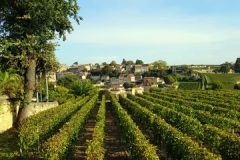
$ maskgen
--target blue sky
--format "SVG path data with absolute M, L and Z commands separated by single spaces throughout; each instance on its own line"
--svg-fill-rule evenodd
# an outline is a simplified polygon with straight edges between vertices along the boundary
M 240 0 L 79 0 L 80 10 L 79 15 L 85 19 L 78 25 L 73 21 L 74 29 L 72 33 L 67 35 L 67 40 L 63 42 L 59 42 L 60 46 L 57 48 L 56 53 L 58 59 L 61 63 L 70 65 L 77 60 L 80 63 L 94 63 L 109 62 L 113 59 L 120 63 L 123 58 L 130 60 L 142 59 L 145 63 L 150 63 L 157 60 L 165 60 L 169 65 L 180 64 L 219 64 L 227 61 L 234 62 L 240 55 Z

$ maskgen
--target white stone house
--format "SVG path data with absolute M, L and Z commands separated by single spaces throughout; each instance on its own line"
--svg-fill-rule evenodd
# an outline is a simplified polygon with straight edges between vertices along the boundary
M 139 94 L 143 94 L 144 90 L 144 88 L 142 87 L 133 87 L 132 90 L 132 94 L 131 92 L 132 95 Z
M 109 81 L 110 79 L 111 78 L 107 75 L 105 75 L 101 77 L 101 80 L 104 81 Z
M 134 73 L 142 73 L 150 71 L 149 70 L 149 65 L 145 64 L 143 65 L 135 65 L 134 68 Z
M 123 83 L 127 82 L 128 83 L 135 82 L 135 75 L 133 74 L 128 74 L 127 76 L 125 75 L 121 75 L 119 76 L 119 80 L 123 82 Z
M 91 64 L 84 64 L 79 66 L 79 70 L 81 71 L 85 70 L 90 71 L 92 67 Z
M 49 72 L 47 78 L 48 76 L 48 82 L 52 83 L 56 83 L 57 79 L 56 72 Z
M 118 88 L 123 86 L 124 81 L 118 78 L 112 77 L 110 80 L 110 87 L 113 88 Z

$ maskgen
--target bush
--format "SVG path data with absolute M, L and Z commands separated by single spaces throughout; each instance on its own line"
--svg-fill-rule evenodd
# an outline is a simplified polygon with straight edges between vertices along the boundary
M 164 82 L 165 80 L 166 84 L 174 84 L 176 82 L 176 78 L 175 77 L 171 75 L 166 75 L 168 76 L 164 77 Z
M 71 93 L 78 96 L 87 95 L 91 95 L 92 93 L 97 91 L 97 89 L 93 86 L 91 82 L 87 80 L 83 80 L 85 81 L 77 81 L 72 84 L 70 88 L 70 93 Z
M 74 75 L 69 75 L 67 76 L 66 76 L 58 80 L 57 84 L 65 87 L 69 89 L 70 89 L 73 83 L 77 81 L 80 81 L 80 78 L 78 76 Z
M 62 86 L 58 86 L 53 90 L 49 90 L 49 101 L 58 101 L 59 104 L 63 104 L 64 103 L 69 99 L 73 98 L 74 96 L 74 95 L 69 93 L 69 89 L 66 88 Z
M 18 100 L 23 98 L 23 86 L 22 82 L 21 84 L 14 82 L 8 82 L 4 85 L 4 89 L 3 93 L 9 97 L 11 99 L 18 99 Z
M 223 89 L 223 85 L 220 81 L 216 81 L 212 83 L 212 89 L 215 90 Z
M 21 77 L 19 75 L 10 73 L 8 72 L 1 72 L 0 70 L 0 95 L 4 94 L 8 96 L 8 97 L 12 99 L 15 98 L 21 99 L 23 94 L 23 81 Z

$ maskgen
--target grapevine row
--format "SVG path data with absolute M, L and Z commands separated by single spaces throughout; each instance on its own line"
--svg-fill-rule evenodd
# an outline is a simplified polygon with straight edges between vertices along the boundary
M 236 92 L 238 91 L 232 91 L 228 90 L 220 91 L 222 90 L 215 92 L 217 91 L 193 91 L 195 90 L 189 91 L 184 91 L 178 90 L 177 92 L 173 90 L 174 91 L 169 90 L 168 92 L 169 92 L 180 95 L 183 94 L 187 94 L 195 96 L 196 98 L 202 96 L 200 97 L 206 98 L 210 98 L 209 101 L 212 98 L 216 100 L 224 100 L 224 102 L 230 103 L 235 102 L 233 103 L 237 102 L 239 105 L 238 100 L 240 95 L 238 95 L 240 94 Z M 161 91 L 161 90 L 157 88 L 150 89 L 153 91 L 153 90 L 156 91 Z
M 63 123 L 84 104 L 89 98 L 90 97 L 86 97 L 82 98 L 78 98 L 76 101 L 75 99 L 74 101 L 70 100 L 64 104 L 54 108 L 47 110 L 35 115 L 28 118 L 23 121 L 20 126 L 19 131 L 20 146 L 23 151 L 30 149 L 35 146 L 39 143 L 39 141 L 43 140 L 49 137 L 54 131 L 58 129 L 59 126 Z
M 146 100 L 153 102 L 157 104 L 160 104 L 169 108 L 176 110 L 176 111 L 184 113 L 184 114 L 197 119 L 203 124 L 211 124 L 228 132 L 239 132 L 240 130 L 240 124 L 238 121 L 230 119 L 217 115 L 212 115 L 208 112 L 206 111 L 196 110 L 192 108 L 189 106 L 187 107 L 183 105 L 175 104 L 175 103 L 162 100 L 145 95 L 137 95 L 137 97 L 140 97 Z
M 155 98 L 161 99 L 167 101 L 174 102 L 181 105 L 185 105 L 193 108 L 197 110 L 209 111 L 210 113 L 223 116 L 234 119 L 239 120 L 240 120 L 240 112 L 237 112 L 237 111 L 224 108 L 217 107 L 211 106 L 213 105 L 204 104 L 200 102 L 191 102 L 184 100 L 176 98 L 169 97 L 167 96 L 163 96 L 153 93 L 144 93 L 147 95 L 151 96 Z
M 120 103 L 131 113 L 132 117 L 136 117 L 141 124 L 149 126 L 152 131 L 156 134 L 161 136 L 162 140 L 167 144 L 167 147 L 172 156 L 179 159 L 185 159 L 206 160 L 210 160 L 214 159 L 217 160 L 222 158 L 218 155 L 212 153 L 205 148 L 200 146 L 200 145 L 184 134 L 177 129 L 168 124 L 165 120 L 162 119 L 145 108 L 142 107 L 138 104 L 121 96 L 120 97 Z
M 184 133 L 194 136 L 199 139 L 199 138 L 203 133 L 202 124 L 196 119 L 190 117 L 180 112 L 178 112 L 173 109 L 169 108 L 159 105 L 154 105 L 153 103 L 146 100 L 142 98 L 137 97 L 132 95 L 128 95 L 128 98 L 134 101 L 144 107 L 148 109 L 154 113 L 158 115 L 162 118 L 168 123 L 175 127 Z
M 136 100 L 136 101 L 152 111 L 157 114 L 164 118 L 164 119 L 175 127 L 181 130 L 182 132 L 187 133 L 191 132 L 191 134 L 195 134 L 196 138 L 200 139 L 201 140 L 206 144 L 215 148 L 219 151 L 224 158 L 229 159 L 236 159 L 240 158 L 240 152 L 239 154 L 240 144 L 240 140 L 239 138 L 235 136 L 222 131 L 219 129 L 210 125 L 202 125 L 198 123 L 197 123 L 190 118 L 187 119 L 186 117 L 180 117 L 181 114 L 176 114 L 175 112 L 171 112 L 167 113 L 163 111 L 164 109 L 162 106 L 158 105 L 154 105 L 153 103 L 145 101 L 144 99 L 139 98 L 132 96 L 130 96 L 131 98 Z M 195 128 L 196 132 L 192 132 Z M 208 134 L 212 132 L 212 135 Z M 229 143 L 224 143 L 227 141 Z M 165 114 L 169 114 L 169 116 L 167 115 Z M 214 137 L 218 137 L 217 139 Z M 234 145 L 234 150 L 233 148 Z
M 219 99 L 208 97 L 205 95 L 200 96 L 202 95 L 193 96 L 192 94 L 188 94 L 187 92 L 182 94 L 177 94 L 178 92 L 160 92 L 158 90 L 154 89 L 153 88 L 152 92 L 158 94 L 165 95 L 163 96 L 168 96 L 180 99 L 183 99 L 188 101 L 199 102 L 206 104 L 209 104 L 213 106 L 218 107 L 230 109 L 238 111 L 240 111 L 240 107 L 237 100 L 233 101 L 232 101 L 228 103 L 225 103 L 227 102 L 223 100 L 227 98 L 217 98 Z
M 132 159 L 136 159 L 157 160 L 159 159 L 156 152 L 156 148 L 150 144 L 143 134 L 127 113 L 118 102 L 116 98 L 112 96 L 111 95 L 111 100 L 114 111 L 118 118 L 120 127 L 123 132 L 122 132 L 127 145 L 130 151 Z
M 103 160 L 104 158 L 105 153 L 104 144 L 104 139 L 105 135 L 104 131 L 105 127 L 105 123 L 106 103 L 106 99 L 103 95 L 100 107 L 97 115 L 95 128 L 94 129 L 93 135 L 93 139 L 89 141 L 88 141 L 87 145 L 86 154 L 86 159 L 89 160 Z
M 54 134 L 53 136 L 43 143 L 42 150 L 42 154 L 45 159 L 57 160 L 66 158 L 65 157 L 67 152 L 71 146 L 73 141 L 77 139 L 79 132 L 83 130 L 85 126 L 86 121 L 89 116 L 91 111 L 95 106 L 97 101 L 98 95 L 96 95 L 88 102 L 78 111 L 71 117 L 69 121 L 65 123 L 58 133 Z

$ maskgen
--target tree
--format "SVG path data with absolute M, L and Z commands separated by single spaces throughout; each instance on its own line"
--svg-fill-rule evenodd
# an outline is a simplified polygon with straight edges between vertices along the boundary
M 109 65 L 105 62 L 103 62 L 102 65 L 104 66 Z
M 55 47 L 56 45 L 52 43 L 50 43 L 45 46 L 46 47 L 44 52 L 42 52 L 41 58 L 40 56 L 37 60 L 36 73 L 38 75 L 43 74 L 45 77 L 47 73 L 51 71 L 53 72 L 57 72 L 58 68 L 59 70 L 60 65 L 56 58 L 54 51 L 55 53 Z
M 136 62 L 137 65 L 140 65 L 145 63 L 141 60 L 137 59 Z
M 127 65 L 134 65 L 134 62 L 130 60 L 131 61 L 127 61 L 126 64 Z
M 113 61 L 109 64 L 112 66 L 116 66 L 117 64 L 118 63 L 114 60 L 111 60 Z
M 175 77 L 171 75 L 168 75 L 164 77 L 164 80 L 166 84 L 174 84 L 176 82 L 176 78 Z
M 219 70 L 219 71 L 225 73 L 229 73 L 230 71 L 233 67 L 234 66 L 230 63 L 226 62 L 227 63 L 221 64 L 221 66 Z
M 76 62 L 73 63 L 73 66 L 77 66 L 78 64 L 77 60 Z
M 100 64 L 98 63 L 95 64 L 96 68 L 96 69 L 100 69 Z
M 90 95 L 95 91 L 96 91 L 96 88 L 94 88 L 90 81 L 86 80 L 82 81 L 78 80 L 80 81 L 76 81 L 71 85 L 70 92 L 71 93 L 75 95 L 81 96 L 85 96 Z
M 162 60 L 157 60 L 159 61 L 156 61 L 152 63 L 153 67 L 152 69 L 155 70 L 167 70 L 168 69 L 167 64 L 166 62 Z
M 123 59 L 121 64 L 124 65 L 128 64 L 126 63 L 128 62 L 124 59 Z
M 50 101 L 58 101 L 59 104 L 63 104 L 64 103 L 68 100 L 72 98 L 74 95 L 69 93 L 69 89 L 66 88 L 62 86 L 57 86 L 56 88 L 49 90 L 49 97 Z
M 104 66 L 102 70 L 102 75 L 109 75 L 113 70 L 111 66 L 107 64 L 107 65 Z
M 119 76 L 121 73 L 121 71 L 117 69 L 114 69 L 116 70 L 112 70 L 109 74 L 109 77 L 119 77 Z
M 100 76 L 102 73 L 102 71 L 98 69 L 94 70 L 91 70 L 90 72 L 92 76 Z
M 234 68 L 235 72 L 240 73 L 240 58 L 237 58 L 236 62 L 235 63 Z
M 68 75 L 64 77 L 63 77 L 57 81 L 57 84 L 65 87 L 69 89 L 70 89 L 72 84 L 76 81 L 79 81 L 80 79 L 78 76 L 74 75 Z
M 72 18 L 78 22 L 82 19 L 78 14 L 79 7 L 77 4 L 77 0 L 43 0 L 39 1 L 31 0 L 23 0 L 19 1 L 13 0 L 1 0 L 0 11 L 0 41 L 2 42 L 0 47 L 1 67 L 14 68 L 24 77 L 24 101 L 21 106 L 19 113 L 21 114 L 21 109 L 30 103 L 32 99 L 33 93 L 35 89 L 35 76 L 37 68 L 37 61 L 43 57 L 47 52 L 48 46 L 57 35 L 64 40 L 66 39 L 66 32 L 70 32 L 74 29 L 71 24 L 70 18 Z
M 186 65 L 181 65 L 181 66 L 177 68 L 180 70 L 181 70 L 186 73 L 191 73 L 192 71 L 193 70 Z

